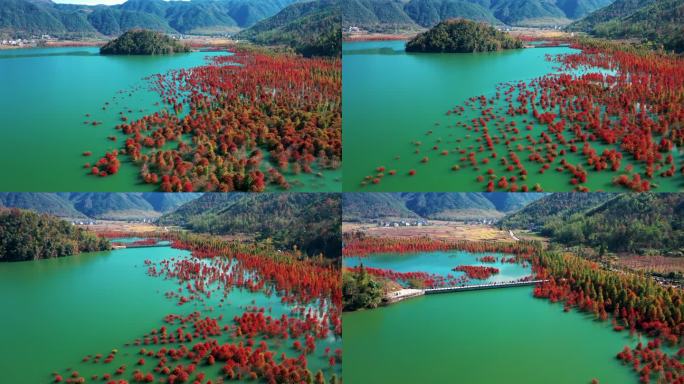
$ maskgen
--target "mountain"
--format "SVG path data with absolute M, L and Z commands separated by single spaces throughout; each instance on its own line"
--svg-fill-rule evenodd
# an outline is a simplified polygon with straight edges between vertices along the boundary
M 540 229 L 548 222 L 554 219 L 566 220 L 572 215 L 582 212 L 605 202 L 618 195 L 614 193 L 570 193 L 553 193 L 531 203 L 519 211 L 509 214 L 498 223 L 504 228 L 521 229 Z
M 394 193 L 375 193 L 351 192 L 343 194 L 343 220 L 348 221 L 360 221 L 370 219 L 389 219 L 412 218 L 419 218 L 420 216 L 406 207 L 405 203 L 401 198 L 400 194 Z
M 350 26 L 358 26 L 373 30 L 377 29 L 381 30 L 391 28 L 410 28 L 419 27 L 416 23 L 405 11 L 403 2 L 396 0 L 348 0 L 343 2 L 342 7 L 342 20 L 343 28 Z
M 420 217 L 429 219 L 458 220 L 481 218 L 502 218 L 506 213 L 520 209 L 546 195 L 541 193 L 532 193 L 522 194 L 496 192 L 492 193 L 345 193 L 343 199 L 343 221 L 360 221 L 374 219 L 401 218 L 416 218 Z
M 270 238 L 276 246 L 290 249 L 296 247 L 310 255 L 323 254 L 327 257 L 339 257 L 341 253 L 341 199 L 339 194 L 319 193 L 262 193 L 258 194 L 242 193 L 219 194 L 207 193 L 200 198 L 186 204 L 174 212 L 163 216 L 158 221 L 162 224 L 178 224 L 183 223 L 185 227 L 194 231 L 223 235 L 253 235 L 258 239 Z
M 568 26 L 568 30 L 584 31 L 596 36 L 611 38 L 633 38 L 641 40 L 647 40 L 663 45 L 666 49 L 684 53 L 684 0 L 617 0 L 605 8 L 597 10 L 586 17 Z
M 0 207 L 17 208 L 35 211 L 61 217 L 78 218 L 84 218 L 87 216 L 74 208 L 73 204 L 58 194 L 50 193 L 8 193 L 4 192 L 0 194 Z
M 521 25 L 551 25 L 566 24 L 571 20 L 577 19 L 609 4 L 612 0 L 411 0 L 407 1 L 391 0 L 348 0 L 343 3 L 343 27 L 357 26 L 371 31 L 384 32 L 400 29 L 407 30 L 432 27 L 441 21 L 453 18 L 462 18 L 496 24 Z
M 110 248 L 109 241 L 103 238 L 99 238 L 93 233 L 50 215 L 15 209 L 0 209 L 0 262 L 7 261 L 21 261 L 43 259 L 73 255 L 82 252 L 88 252 L 106 250 Z
M 0 33 L 12 36 L 28 36 L 46 34 L 63 37 L 97 36 L 101 35 L 114 36 L 135 28 L 142 28 L 169 33 L 200 34 L 213 34 L 232 33 L 255 24 L 259 21 L 274 15 L 297 0 L 201 0 L 179 1 L 149 0 L 130 0 L 122 4 L 110 6 L 100 5 L 92 6 L 68 4 L 56 4 L 49 1 L 23 0 L 0 0 Z
M 498 211 L 506 213 L 517 211 L 547 196 L 549 194 L 543 193 L 517 193 L 495 192 L 489 193 L 482 193 L 495 207 Z
M 257 23 L 253 26 L 239 33 L 236 37 L 250 40 L 258 44 L 273 45 L 287 45 L 306 56 L 341 56 L 341 9 L 338 0 L 316 0 L 308 2 L 292 4 L 273 16 Z
M 233 204 L 238 200 L 244 197 L 245 193 L 241 192 L 232 192 L 230 193 L 206 193 L 195 200 L 182 205 L 175 210 L 167 213 L 160 218 L 159 223 L 167 225 L 174 225 L 181 226 L 193 219 L 207 214 L 211 211 L 222 207 L 226 207 Z
M 407 15 L 420 26 L 429 27 L 437 24 L 441 21 L 454 18 L 462 18 L 471 20 L 482 21 L 492 24 L 499 24 L 500 22 L 489 9 L 486 0 L 480 3 L 458 0 L 410 0 L 404 8 Z
M 56 216 L 77 219 L 86 217 L 100 219 L 126 219 L 155 218 L 160 216 L 164 213 L 172 211 L 188 201 L 198 198 L 202 194 L 190 193 L 168 193 L 153 192 L 149 193 L 0 193 L 0 206 L 25 209 Z
M 569 245 L 582 245 L 615 252 L 624 252 L 644 254 L 659 254 L 669 256 L 684 256 L 684 194 L 674 193 L 624 193 L 580 213 L 574 214 L 566 218 L 555 218 L 547 222 L 543 228 L 542 233 L 557 242 Z

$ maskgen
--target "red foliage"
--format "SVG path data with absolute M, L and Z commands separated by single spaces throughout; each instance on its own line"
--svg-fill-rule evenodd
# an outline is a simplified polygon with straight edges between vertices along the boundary
M 533 243 L 523 242 L 483 242 L 460 240 L 452 240 L 432 239 L 427 237 L 397 238 L 363 237 L 365 238 L 352 238 L 344 242 L 343 255 L 346 256 L 363 257 L 378 253 L 409 253 L 454 250 L 455 249 L 466 251 L 473 253 L 487 253 L 489 252 L 513 254 L 524 259 L 529 257 L 535 252 L 536 247 Z
M 546 58 L 560 64 L 560 73 L 549 74 L 532 80 L 504 83 L 497 86 L 495 95 L 490 97 L 483 95 L 470 97 L 466 102 L 447 111 L 446 115 L 457 119 L 454 127 L 470 132 L 454 141 L 458 145 L 451 150 L 463 155 L 457 165 L 479 171 L 478 164 L 487 164 L 492 159 L 500 158 L 500 169 L 477 177 L 478 182 L 501 172 L 515 172 L 522 176 L 543 174 L 552 167 L 567 175 L 568 184 L 575 186 L 574 190 L 589 191 L 585 185 L 591 175 L 621 172 L 625 161 L 633 163 L 623 167 L 626 173 L 605 177 L 616 185 L 640 192 L 653 189 L 659 178 L 678 177 L 680 168 L 684 174 L 684 166 L 674 151 L 684 145 L 684 58 L 655 52 L 647 54 L 622 51 L 613 47 L 573 46 L 583 51 Z M 531 190 L 526 186 L 520 186 L 504 175 L 491 181 L 482 189 L 508 191 Z M 517 127 L 520 116 L 527 126 L 523 134 Z M 468 121 L 464 119 L 467 108 L 475 116 Z M 576 161 L 577 156 L 583 157 L 581 164 L 570 164 L 570 160 Z M 534 191 L 543 190 L 539 184 L 535 183 Z M 635 171 L 632 164 L 638 165 L 641 171 Z M 522 163 L 521 158 L 527 159 L 527 165 Z M 471 138 L 470 131 L 478 135 Z M 525 168 L 535 167 L 534 171 Z
M 487 279 L 493 275 L 498 273 L 501 271 L 497 268 L 493 267 L 477 266 L 462 265 L 456 267 L 451 270 L 456 271 L 464 272 L 469 278 L 482 280 Z
M 181 69 L 150 78 L 151 85 L 169 107 L 131 122 L 125 122 L 115 127 L 126 136 L 122 152 L 140 167 L 140 176 L 147 184 L 158 184 L 163 191 L 263 191 L 266 187 L 265 173 L 275 168 L 283 172 L 313 172 L 314 163 L 320 169 L 338 168 L 341 162 L 341 59 L 306 58 L 287 54 L 269 54 L 235 48 L 235 55 L 214 57 L 210 64 L 190 69 Z M 289 186 L 280 172 L 280 177 L 273 177 L 269 181 L 282 187 Z M 262 150 L 269 151 L 270 164 L 264 164 Z M 118 159 L 115 168 L 105 167 L 107 174 L 113 174 L 118 168 Z M 176 148 L 168 149 L 165 145 L 171 141 L 178 141 Z M 193 136 L 189 142 L 180 139 L 184 135 Z

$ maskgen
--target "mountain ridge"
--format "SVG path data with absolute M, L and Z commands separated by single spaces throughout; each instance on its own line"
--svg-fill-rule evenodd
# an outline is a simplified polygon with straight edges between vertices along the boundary
M 440 193 L 371 193 L 358 192 L 343 194 L 343 221 L 360 221 L 382 219 L 413 219 L 420 218 L 441 220 L 466 220 L 480 218 L 498 219 L 503 217 L 506 213 L 515 211 L 547 195 L 543 193 L 530 193 L 520 194 L 491 192 L 474 193 L 468 192 Z
M 79 219 L 87 218 L 98 219 L 137 219 L 141 218 L 150 219 L 159 217 L 163 214 L 179 207 L 183 204 L 197 198 L 202 194 L 194 193 L 163 193 L 159 192 L 139 193 L 112 193 L 102 192 L 80 193 L 38 193 L 28 192 L 24 193 L 2 192 L 0 196 L 0 207 L 25 209 L 64 218 Z
M 530 26 L 539 25 L 561 25 L 584 16 L 611 3 L 612 0 L 421 0 L 348 0 L 343 3 L 343 28 L 360 27 L 375 32 L 398 30 L 413 30 L 432 27 L 441 21 L 456 18 L 462 18 L 499 25 Z
M 287 6 L 299 0 L 201 0 L 179 1 L 147 0 L 129 0 L 124 3 L 115 5 L 92 5 L 58 4 L 47 1 L 17 0 L 0 0 L 0 32 L 12 36 L 30 36 L 47 34 L 59 37 L 116 36 L 131 29 L 142 28 L 168 33 L 195 34 L 216 34 L 233 33 L 253 25 L 259 21 L 274 15 Z

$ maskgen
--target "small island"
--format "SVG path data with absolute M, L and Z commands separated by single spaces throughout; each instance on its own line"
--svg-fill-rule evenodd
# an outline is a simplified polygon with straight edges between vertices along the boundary
M 523 47 L 523 41 L 508 34 L 497 30 L 493 27 L 483 23 L 462 19 L 452 19 L 441 22 L 429 30 L 419 34 L 406 43 L 406 52 L 460 53 L 485 52 L 509 49 L 518 49 Z
M 159 32 L 148 30 L 137 29 L 128 31 L 117 38 L 109 42 L 100 48 L 100 53 L 104 55 L 158 55 L 180 53 L 189 51 L 188 47 L 164 34 Z

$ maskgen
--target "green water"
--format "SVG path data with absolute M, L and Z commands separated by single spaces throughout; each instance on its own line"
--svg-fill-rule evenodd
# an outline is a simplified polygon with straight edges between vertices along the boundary
M 494 267 L 499 269 L 499 273 L 491 276 L 487 280 L 471 279 L 466 284 L 481 284 L 487 282 L 503 282 L 512 281 L 530 275 L 531 268 L 515 263 L 484 263 L 476 259 L 489 255 L 499 258 L 513 256 L 499 253 L 472 253 L 461 251 L 451 251 L 447 252 L 438 252 L 403 254 L 375 254 L 371 257 L 356 258 L 352 257 L 344 257 L 343 266 L 352 267 L 362 264 L 367 267 L 387 269 L 402 273 L 419 271 L 444 276 L 451 275 L 455 278 L 466 274 L 462 272 L 452 271 L 454 267 L 461 265 L 474 265 Z
M 612 331 L 607 323 L 599 323 L 578 312 L 564 313 L 561 305 L 533 298 L 530 287 L 521 287 L 424 296 L 379 309 L 343 314 L 344 351 L 343 368 L 345 381 L 356 384 L 371 383 L 485 383 L 566 384 L 588 383 L 595 377 L 603 384 L 637 383 L 637 377 L 631 373 L 631 367 L 622 367 L 614 356 L 626 345 L 634 345 L 627 332 L 617 333 Z
M 602 384 L 636 382 L 629 369 L 621 367 L 614 357 L 625 345 L 632 345 L 629 333 L 613 333 L 609 323 L 598 323 L 589 316 L 575 312 L 564 313 L 561 305 L 532 297 L 532 287 L 519 287 L 424 296 L 377 309 L 343 314 L 344 353 L 343 368 L 346 381 L 354 383 L 417 383 L 517 383 L 534 384 L 563 383 L 587 383 L 593 378 L 598 378 Z M 485 265 L 500 268 L 500 274 L 490 277 L 487 282 L 511 281 L 529 275 L 530 269 L 519 264 L 483 263 L 476 259 L 485 255 L 510 256 L 496 253 L 472 253 L 461 251 L 403 254 L 376 254 L 364 258 L 344 257 L 344 266 L 355 266 L 361 262 L 366 266 L 403 272 L 418 271 L 442 275 L 459 274 L 450 270 L 457 265 Z M 480 284 L 482 280 L 471 280 L 467 284 Z
M 72 367 L 86 377 L 114 370 L 122 364 L 127 364 L 131 375 L 138 357 L 138 347 L 124 345 L 165 324 L 162 318 L 169 314 L 187 315 L 199 309 L 204 316 L 215 317 L 222 313 L 227 320 L 242 313 L 245 306 L 254 305 L 271 309 L 273 317 L 288 312 L 292 309 L 281 303 L 279 297 L 238 290 L 232 291 L 226 300 L 228 304 L 218 308 L 219 295 L 213 295 L 214 307 L 213 312 L 193 302 L 178 307 L 176 299 L 167 299 L 164 294 L 179 287 L 175 281 L 147 275 L 146 259 L 156 262 L 174 257 L 188 255 L 187 251 L 173 249 L 168 247 L 126 249 L 54 259 L 16 263 L 0 263 L 0 307 L 5 309 L 0 317 L 0 361 L 1 383 L 48 383 L 51 378 L 50 373 Z M 317 342 L 317 352 L 309 356 L 309 368 L 313 370 L 323 369 L 327 376 L 334 372 L 341 376 L 341 367 L 328 368 L 327 359 L 321 357 L 324 347 L 341 348 L 340 338 L 331 337 Z M 106 356 L 114 347 L 120 351 L 111 367 L 80 362 L 85 355 L 101 353 Z M 291 342 L 272 346 L 279 354 L 281 350 L 293 358 L 297 355 L 288 348 Z M 221 368 L 217 366 L 201 370 L 215 376 Z M 224 336 L 223 342 L 230 341 Z
M 150 191 L 156 187 L 140 182 L 137 168 L 123 157 L 122 167 L 117 175 L 104 178 L 89 176 L 82 166 L 86 162 L 93 163 L 107 151 L 121 147 L 123 135 L 113 128 L 120 123 L 120 111 L 131 120 L 158 110 L 159 97 L 148 89 L 144 77 L 174 69 L 195 67 L 206 63 L 205 57 L 228 54 L 225 52 L 201 52 L 164 56 L 100 56 L 97 48 L 73 48 L 43 48 L 0 51 L 0 191 L 38 191 L 42 192 L 87 191 Z M 323 172 L 323 177 L 307 174 L 288 176 L 293 190 L 316 191 L 340 190 L 341 170 Z M 96 126 L 83 123 L 95 120 L 104 124 Z M 84 151 L 92 151 L 93 157 L 82 157 Z M 113 135 L 118 137 L 116 144 L 106 138 Z M 101 110 L 108 101 L 107 110 Z
M 467 107 L 465 116 L 445 116 L 446 111 L 474 96 L 485 95 L 492 97 L 496 91 L 496 85 L 502 82 L 532 79 L 556 71 L 553 67 L 558 65 L 545 60 L 545 54 L 556 55 L 577 51 L 567 47 L 540 48 L 475 54 L 406 54 L 403 41 L 382 41 L 378 42 L 349 42 L 343 44 L 343 129 L 345 172 L 343 187 L 344 191 L 484 191 L 487 183 L 476 183 L 476 177 L 485 173 L 488 168 L 493 168 L 498 176 L 510 176 L 496 160 L 481 166 L 480 172 L 468 167 L 459 171 L 451 171 L 451 165 L 459 163 L 460 154 L 439 155 L 441 150 L 466 149 L 470 145 L 479 146 L 475 139 L 481 135 L 453 125 L 458 121 L 468 122 L 474 117 Z M 568 191 L 573 189 L 569 174 L 555 172 L 556 164 L 543 175 L 538 174 L 539 165 L 528 162 L 526 151 L 518 153 L 529 174 L 526 183 L 530 187 L 539 182 L 545 191 Z M 600 174 L 590 170 L 587 185 L 591 190 L 625 190 L 612 185 L 612 180 L 618 173 L 604 170 Z M 379 166 L 397 170 L 397 175 L 384 177 L 378 185 L 360 186 L 363 177 L 376 175 L 374 171 Z M 677 176 L 667 179 L 656 177 L 654 181 L 660 185 L 657 191 L 675 191 L 684 189 L 684 180 Z M 516 117 L 523 145 L 527 134 L 537 137 L 545 128 L 537 125 L 532 131 L 526 131 L 520 117 Z M 556 158 L 557 163 L 563 157 L 573 164 L 587 164 L 581 155 L 569 154 Z M 629 164 L 642 171 L 644 167 L 635 164 L 625 158 L 622 162 L 622 168 Z M 414 153 L 413 141 L 422 141 L 419 155 Z M 503 144 L 495 145 L 500 156 L 507 153 Z M 674 156 L 678 164 L 684 159 L 684 154 L 680 151 Z M 429 163 L 423 164 L 419 161 L 425 156 L 429 156 Z M 605 146 L 591 144 L 600 153 Z M 417 170 L 415 176 L 408 176 L 409 169 Z M 431 150 L 434 144 L 440 146 L 438 151 Z M 425 135 L 430 129 L 435 132 L 429 136 Z M 492 136 L 498 131 L 491 129 Z

